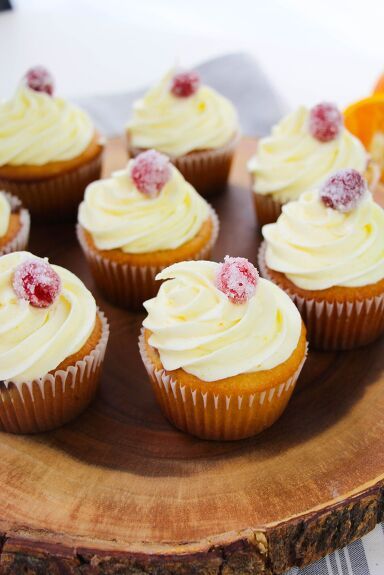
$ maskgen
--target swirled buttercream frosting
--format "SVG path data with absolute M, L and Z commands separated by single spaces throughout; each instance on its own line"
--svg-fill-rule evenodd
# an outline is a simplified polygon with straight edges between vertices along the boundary
M 209 205 L 183 177 L 177 169 L 170 165 L 170 177 L 157 196 L 151 197 L 143 193 L 137 188 L 131 175 L 135 160 L 130 160 L 126 169 L 114 173 L 110 178 L 94 182 L 87 187 L 84 200 L 79 209 L 79 224 L 90 233 L 97 248 L 103 250 L 120 249 L 127 253 L 147 253 L 160 250 L 176 249 L 196 236 L 203 224 L 209 218 Z
M 342 125 L 336 138 L 326 142 L 320 141 L 311 135 L 309 128 L 309 120 L 310 112 L 306 107 L 301 107 L 284 118 L 273 128 L 270 136 L 263 138 L 259 141 L 257 151 L 248 164 L 248 168 L 254 179 L 254 191 L 259 194 L 266 195 L 270 194 L 276 199 L 284 203 L 298 198 L 303 191 L 317 187 L 330 173 L 343 168 L 353 168 L 363 174 L 367 167 L 368 156 L 361 142 Z
M 0 166 L 9 165 L 15 166 L 26 165 L 33 165 L 40 166 L 52 162 L 70 160 L 82 154 L 90 144 L 95 132 L 91 121 L 88 115 L 78 107 L 63 99 L 30 89 L 25 86 L 20 86 L 13 98 L 0 104 Z
M 149 344 L 157 349 L 164 368 L 170 371 L 180 368 L 204 381 L 210 382 L 244 373 L 271 369 L 288 359 L 296 348 L 301 334 L 301 320 L 298 310 L 288 296 L 274 284 L 264 279 L 259 279 L 255 293 L 242 304 L 233 302 L 216 287 L 216 280 L 221 264 L 207 261 L 192 261 L 174 264 L 158 274 L 157 279 L 166 281 L 161 286 L 157 296 L 144 304 L 148 314 L 142 325 L 151 332 Z
M 190 96 L 182 98 L 175 96 L 171 90 L 172 72 L 163 78 L 161 82 L 146 93 L 144 97 L 135 102 L 132 117 L 127 126 L 131 146 L 144 149 L 154 148 L 170 156 L 181 156 L 192 151 L 218 148 L 229 143 L 238 131 L 238 120 L 236 111 L 232 103 L 227 99 L 208 86 L 202 85 Z
M 61 281 L 61 291 L 51 306 L 43 308 L 35 307 L 25 299 L 18 297 L 14 287 L 14 275 L 19 266 L 25 262 L 31 260 L 40 262 L 44 260 L 26 252 L 15 252 L 0 257 L 0 380 L 18 383 L 27 382 L 43 376 L 58 367 L 62 361 L 81 349 L 93 331 L 96 319 L 96 305 L 93 296 L 80 280 L 69 271 L 53 264 L 52 269 L 57 273 Z
M 298 200 L 284 205 L 277 222 L 263 226 L 262 232 L 266 242 L 265 260 L 269 268 L 283 273 L 298 287 L 309 290 L 323 290 L 334 286 L 357 287 L 375 283 L 384 278 L 384 210 L 376 203 L 368 191 L 355 209 L 348 212 L 343 212 L 326 206 L 321 199 L 318 190 L 312 190 L 302 194 Z

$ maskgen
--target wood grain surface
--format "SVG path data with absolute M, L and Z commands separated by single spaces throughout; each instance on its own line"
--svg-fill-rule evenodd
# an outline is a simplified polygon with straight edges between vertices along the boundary
M 28 436 L 0 435 L 0 574 L 184 574 L 280 574 L 293 565 L 304 565 L 366 533 L 384 518 L 384 339 L 367 348 L 347 353 L 311 353 L 286 413 L 273 427 L 255 438 L 231 443 L 205 442 L 176 431 L 164 418 L 157 407 L 139 357 L 137 339 L 143 315 L 120 310 L 103 301 L 92 282 L 76 240 L 73 225 L 32 226 L 31 251 L 76 272 L 94 292 L 111 325 L 111 334 L 100 391 L 96 400 L 79 419 L 52 433 Z M 212 201 L 223 223 L 214 257 L 221 260 L 225 254 L 245 256 L 255 261 L 259 241 L 244 164 L 254 149 L 255 141 L 244 139 L 238 152 L 228 192 Z M 123 145 L 117 139 L 109 144 L 106 161 L 106 172 L 124 165 L 126 161 Z

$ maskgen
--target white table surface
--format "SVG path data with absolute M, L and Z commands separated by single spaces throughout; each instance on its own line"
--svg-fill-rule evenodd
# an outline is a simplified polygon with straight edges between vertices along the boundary
M 383 38 L 384 0 L 325 0 L 315 2 L 310 0 L 164 0 L 12 0 L 17 9 L 12 12 L 0 14 L 0 98 L 9 95 L 26 68 L 35 63 L 46 64 L 55 74 L 59 91 L 66 96 L 79 96 L 128 91 L 150 83 L 177 61 L 186 67 L 225 52 L 246 51 L 256 57 L 274 86 L 284 97 L 290 108 L 300 103 L 310 104 L 326 99 L 343 105 L 369 92 L 377 76 L 384 68 L 384 42 Z

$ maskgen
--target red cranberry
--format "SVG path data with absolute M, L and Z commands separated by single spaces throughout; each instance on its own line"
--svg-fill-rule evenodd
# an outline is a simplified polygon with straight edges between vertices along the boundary
M 16 269 L 13 276 L 13 288 L 19 298 L 26 300 L 34 307 L 43 308 L 49 307 L 55 300 L 61 291 L 61 281 L 59 276 L 48 262 L 41 260 L 29 259 L 19 265 Z
M 54 88 L 54 84 L 53 77 L 47 69 L 42 66 L 35 66 L 27 71 L 24 77 L 25 82 L 28 87 L 33 90 L 39 92 L 44 92 L 49 95 L 53 95 Z
M 340 131 L 343 122 L 341 113 L 335 104 L 323 102 L 317 105 L 310 110 L 309 127 L 310 132 L 313 137 L 322 142 L 327 142 L 336 138 Z
M 164 186 L 169 180 L 171 176 L 171 165 L 168 157 L 154 150 L 149 150 L 140 154 L 133 160 L 133 164 L 131 170 L 131 177 L 137 189 L 142 193 L 153 198 L 159 194 Z
M 360 173 L 353 169 L 344 169 L 336 172 L 327 179 L 320 190 L 320 197 L 322 201 L 326 206 L 342 212 L 348 212 L 356 208 L 364 195 L 367 189 L 366 181 Z
M 170 92 L 175 96 L 181 98 L 186 98 L 191 96 L 196 93 L 199 88 L 200 84 L 200 76 L 195 72 L 192 71 L 188 72 L 182 72 L 177 74 L 172 78 Z
M 257 270 L 246 258 L 226 256 L 215 278 L 215 286 L 221 291 L 235 304 L 242 304 L 249 300 L 255 293 L 259 279 L 259 275 Z

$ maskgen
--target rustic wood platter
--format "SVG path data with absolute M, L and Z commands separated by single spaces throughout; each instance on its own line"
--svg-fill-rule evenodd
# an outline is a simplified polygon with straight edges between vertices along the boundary
M 370 531 L 384 516 L 384 340 L 358 351 L 343 353 L 311 353 L 286 413 L 272 428 L 252 439 L 227 443 L 201 441 L 177 431 L 164 418 L 157 407 L 140 360 L 136 341 L 144 314 L 130 314 L 104 302 L 92 282 L 76 240 L 73 225 L 32 226 L 31 251 L 76 272 L 94 292 L 111 325 L 111 337 L 98 398 L 79 419 L 54 432 L 32 436 L 0 435 L 0 574 L 190 574 L 280 574 L 292 566 L 306 564 Z M 252 210 L 245 164 L 255 147 L 255 141 L 245 138 L 240 145 L 227 194 L 212 200 L 223 224 L 214 259 L 222 259 L 225 254 L 242 255 L 255 261 L 259 239 Z M 108 143 L 105 172 L 125 165 L 126 157 L 121 140 Z

